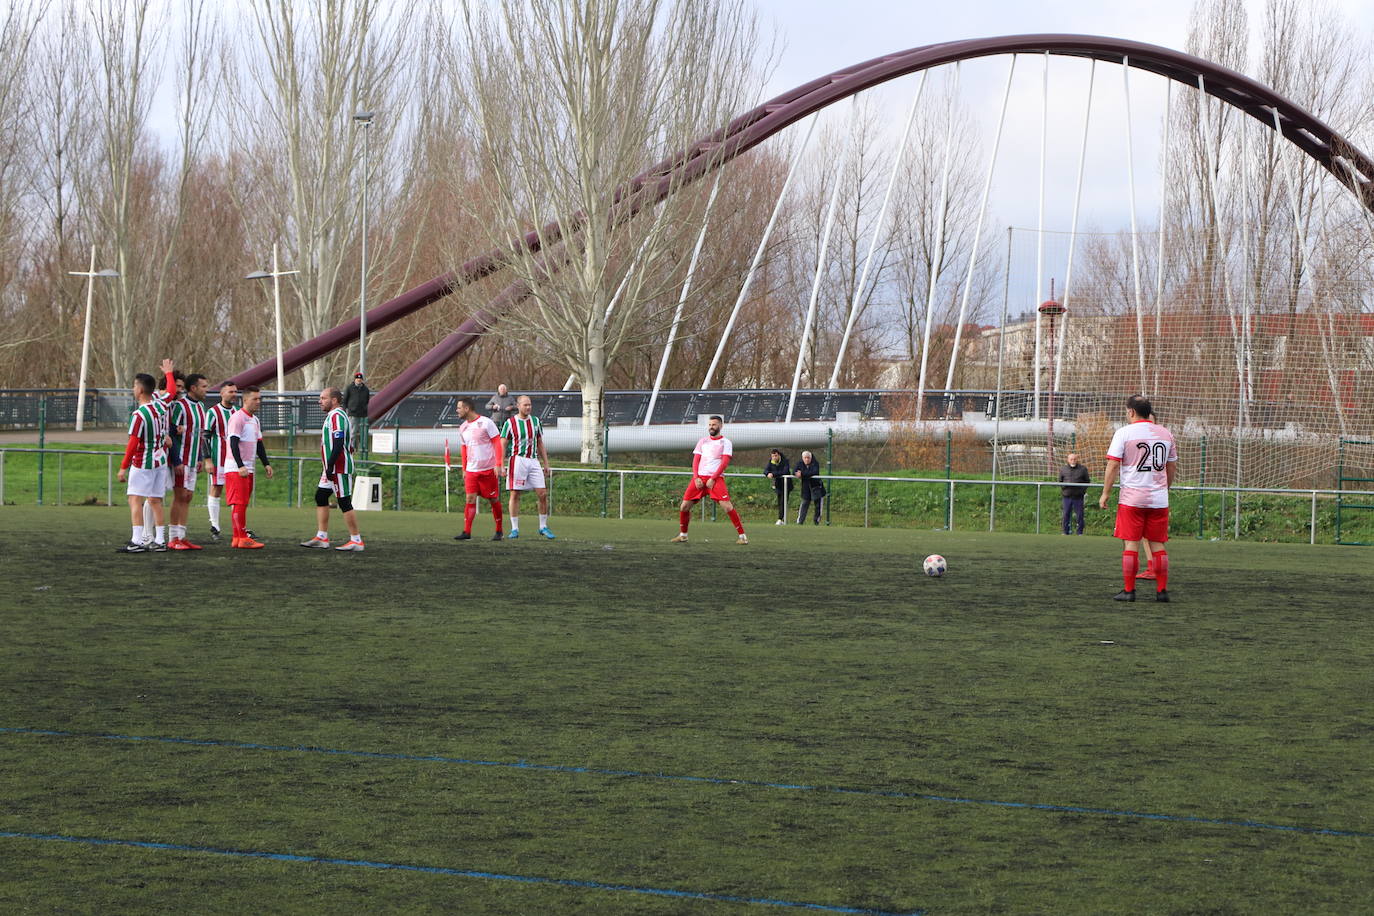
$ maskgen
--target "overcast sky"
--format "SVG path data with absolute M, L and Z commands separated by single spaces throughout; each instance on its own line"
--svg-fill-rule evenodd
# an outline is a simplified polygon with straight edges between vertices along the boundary
M 755 0 L 762 19 L 774 27 L 781 46 L 777 67 L 765 91 L 765 99 L 843 67 L 879 56 L 941 41 L 1033 33 L 1077 33 L 1129 39 L 1183 50 L 1193 0 L 1152 0 L 1143 4 L 1085 0 L 968 0 L 952 3 L 894 2 L 883 0 Z M 1128 148 L 1125 81 L 1119 65 L 1096 65 L 1080 228 L 1110 231 L 1130 228 L 1131 197 L 1126 150 L 1131 149 L 1135 175 L 1135 209 L 1140 229 L 1153 228 L 1159 220 L 1159 166 L 1167 81 L 1135 69 L 1130 73 L 1130 144 Z M 1044 106 L 1045 59 L 1022 55 L 1018 60 L 1003 142 L 996 167 L 988 229 L 1005 244 L 1007 226 L 1036 228 L 1039 219 L 1040 137 Z M 1056 56 L 1049 62 L 1049 162 L 1046 168 L 1046 229 L 1067 231 L 1072 224 L 1073 196 L 1083 135 L 1090 63 Z M 981 126 L 984 144 L 979 174 L 986 168 L 1011 59 L 1003 57 L 963 63 L 960 95 Z M 889 117 L 894 136 L 899 132 L 918 79 L 913 75 L 874 92 L 883 112 Z M 1345 15 L 1374 50 L 1374 0 L 1328 0 Z M 1263 8 L 1261 0 L 1250 0 L 1250 18 L 1257 26 Z M 838 104 L 824 116 L 832 122 L 842 115 Z

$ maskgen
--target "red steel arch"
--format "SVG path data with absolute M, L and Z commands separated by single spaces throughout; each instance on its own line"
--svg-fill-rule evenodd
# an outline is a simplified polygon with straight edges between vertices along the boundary
M 743 114 L 673 158 L 659 163 L 615 189 L 616 219 L 629 218 L 807 116 L 847 97 L 910 73 L 964 60 L 1007 54 L 1032 53 L 1085 58 L 1128 65 L 1197 88 L 1274 129 L 1352 190 L 1365 207 L 1374 213 L 1374 161 L 1320 119 L 1263 84 L 1221 65 L 1178 51 L 1126 39 L 1064 34 L 1036 34 L 964 40 L 928 45 L 866 61 L 806 83 Z M 528 288 L 515 282 L 372 397 L 368 410 L 373 419 L 379 418 L 479 338 L 507 310 L 528 296 Z M 428 282 L 367 311 L 368 331 L 378 330 L 505 266 L 503 252 L 499 248 L 466 262 L 458 269 Z M 286 371 L 293 371 L 358 339 L 360 320 L 355 318 L 283 353 Z M 240 386 L 261 383 L 276 374 L 275 360 L 266 360 L 231 379 Z M 559 224 L 551 223 L 540 232 L 531 231 L 519 242 L 533 252 L 540 248 L 540 238 L 559 241 Z

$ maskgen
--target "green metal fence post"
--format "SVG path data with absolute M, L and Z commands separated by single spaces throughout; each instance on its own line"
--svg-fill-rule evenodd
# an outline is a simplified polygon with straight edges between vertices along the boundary
M 603 471 L 608 470 L 610 454 L 609 449 L 609 420 L 604 414 L 604 400 L 603 403 L 603 441 L 602 445 L 603 459 Z M 609 477 L 608 472 L 601 475 L 602 481 L 602 494 L 601 517 L 606 519 L 608 513 Z
M 44 461 L 46 428 L 47 398 L 40 398 L 39 410 L 38 463 L 37 488 L 37 505 L 43 505 L 44 476 Z
M 1205 480 L 1207 445 L 1207 439 L 1204 435 L 1201 443 L 1200 452 L 1200 458 L 1201 464 L 1199 478 L 1199 489 L 1197 494 L 1198 502 L 1198 531 L 1197 538 L 1202 540 L 1205 536 Z
M 824 499 L 826 522 L 827 527 L 831 525 L 831 505 L 833 498 L 833 491 L 836 480 L 834 462 L 834 437 L 833 428 L 827 428 L 827 464 L 832 482 L 827 495 Z
M 393 459 L 395 466 L 394 510 L 399 512 L 401 503 L 401 469 L 399 461 L 399 440 L 401 427 L 398 425 L 393 427 Z
M 946 481 L 952 481 L 952 430 L 946 429 Z M 946 530 L 952 529 L 952 501 L 953 493 L 952 482 L 947 487 L 945 503 Z

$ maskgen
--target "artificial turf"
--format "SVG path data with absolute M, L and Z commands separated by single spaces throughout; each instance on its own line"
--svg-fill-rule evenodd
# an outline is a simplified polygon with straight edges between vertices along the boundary
M 1172 603 L 1117 604 L 1119 543 L 1104 538 L 750 525 L 751 545 L 738 547 L 727 523 L 694 523 L 689 544 L 668 544 L 677 523 L 554 518 L 558 539 L 491 543 L 485 515 L 469 543 L 450 540 L 462 517 L 428 513 L 361 514 L 368 552 L 351 556 L 298 549 L 315 524 L 309 510 L 257 509 L 249 519 L 267 550 L 120 556 L 128 512 L 113 508 L 0 508 L 0 910 L 91 912 L 787 912 L 790 904 L 889 912 L 1355 912 L 1374 908 L 1374 715 L 1374 628 L 1365 548 L 1172 541 Z M 944 580 L 922 577 L 919 560 L 934 551 L 950 558 Z

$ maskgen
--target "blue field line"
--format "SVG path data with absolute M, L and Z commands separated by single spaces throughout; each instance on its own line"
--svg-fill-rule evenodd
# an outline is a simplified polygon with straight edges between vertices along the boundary
M 833 905 L 778 899 L 608 883 L 595 881 L 502 873 L 471 869 L 383 862 L 248 850 L 242 850 L 134 840 L 5 831 L 0 831 L 0 838 L 50 841 L 97 846 L 111 846 L 153 850 L 196 853 L 277 861 L 412 872 L 489 880 L 639 894 L 673 898 L 759 905 L 866 916 L 923 916 L 923 911 L 900 913 L 861 907 Z
M 0 733 L 95 740 L 142 742 L 247 750 L 309 753 L 412 762 L 427 762 L 559 773 L 632 778 L 711 785 L 818 792 L 863 797 L 921 801 L 1104 816 L 1217 826 L 1249 828 L 1312 835 L 1352 838 L 1374 838 L 1374 832 L 1277 824 L 1248 819 L 1231 819 L 1059 804 L 1006 801 L 895 791 L 663 773 L 569 765 L 471 759 L 436 755 L 428 756 L 328 748 L 304 745 L 272 745 L 209 739 L 111 734 L 88 734 L 19 727 L 0 727 Z

